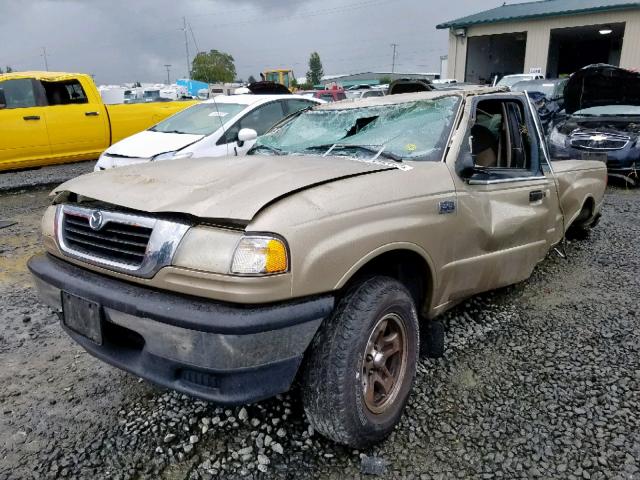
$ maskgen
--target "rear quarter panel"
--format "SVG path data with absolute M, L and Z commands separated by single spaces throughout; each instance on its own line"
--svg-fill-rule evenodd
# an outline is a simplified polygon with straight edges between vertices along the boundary
M 111 144 L 148 128 L 156 124 L 166 118 L 198 102 L 199 101 L 176 101 L 174 102 L 156 102 L 133 104 L 119 104 L 106 106 L 109 116 L 111 128 Z
M 557 178 L 561 206 L 565 217 L 565 231 L 579 215 L 587 200 L 592 199 L 594 203 L 593 215 L 598 213 L 602 205 L 607 182 L 607 171 L 606 166 L 603 162 L 579 160 L 567 160 L 563 161 L 552 161 L 552 167 Z

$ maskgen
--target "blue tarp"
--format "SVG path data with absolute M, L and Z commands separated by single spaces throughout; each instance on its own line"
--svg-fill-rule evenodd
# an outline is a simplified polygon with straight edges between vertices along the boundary
M 208 89 L 209 85 L 208 83 L 194 80 L 186 79 L 178 79 L 176 82 L 177 85 L 186 87 L 189 95 L 194 97 L 197 96 L 199 90 L 204 89 Z

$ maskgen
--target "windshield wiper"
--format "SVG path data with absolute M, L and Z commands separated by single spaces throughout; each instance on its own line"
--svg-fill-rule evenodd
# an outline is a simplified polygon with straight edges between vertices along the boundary
M 175 130 L 162 131 L 162 133 L 168 133 L 183 134 L 187 134 L 189 133 L 185 132 L 179 130 L 173 129 Z
M 374 154 L 372 160 L 381 156 L 401 163 L 403 161 L 402 157 L 389 152 L 384 152 L 385 145 L 379 146 L 372 146 L 352 144 L 338 144 L 327 144 L 314 146 L 306 148 L 305 151 L 311 151 L 320 150 L 324 151 L 324 156 L 326 156 L 334 150 L 358 150 Z
M 250 150 L 247 154 L 254 154 L 257 150 L 262 149 L 268 150 L 276 155 L 282 155 L 286 154 L 282 150 L 275 147 L 264 144 L 257 145 L 256 143 Z

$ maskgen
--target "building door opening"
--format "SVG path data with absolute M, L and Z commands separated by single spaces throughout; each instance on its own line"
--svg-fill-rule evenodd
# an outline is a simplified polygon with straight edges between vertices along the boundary
M 617 24 L 593 25 L 569 28 L 552 29 L 551 34 L 547 70 L 547 78 L 553 78 L 569 75 L 587 65 L 599 63 L 604 63 L 619 66 L 625 29 L 625 23 L 615 23 Z
M 510 74 L 523 73 L 525 58 L 527 36 L 526 32 L 468 37 L 468 42 L 465 75 L 465 82 L 484 84 L 491 84 L 495 76 L 501 77 Z

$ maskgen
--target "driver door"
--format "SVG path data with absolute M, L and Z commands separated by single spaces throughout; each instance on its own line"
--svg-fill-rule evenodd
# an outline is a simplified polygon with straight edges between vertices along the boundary
M 243 155 L 254 145 L 255 141 L 245 142 L 239 142 L 237 137 L 240 130 L 246 128 L 255 130 L 260 137 L 263 134 L 284 117 L 286 113 L 282 101 L 278 100 L 258 106 L 248 113 L 231 127 L 227 131 L 220 139 L 216 145 L 228 145 L 230 154 L 239 156 Z
M 474 100 L 467 136 L 457 161 L 461 161 L 464 156 L 471 156 L 476 166 L 472 174 L 462 178 L 460 174 L 456 175 L 460 234 L 456 240 L 457 260 L 454 267 L 457 294 L 452 300 L 519 282 L 529 277 L 537 262 L 543 259 L 548 250 L 547 234 L 548 218 L 552 215 L 554 184 L 541 171 L 539 141 L 530 113 L 521 96 L 483 96 Z

